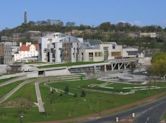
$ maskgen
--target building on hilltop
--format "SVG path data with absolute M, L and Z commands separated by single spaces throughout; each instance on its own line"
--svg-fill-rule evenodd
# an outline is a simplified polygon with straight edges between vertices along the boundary
M 153 38 L 157 38 L 158 36 L 159 35 L 155 32 L 141 32 L 140 35 L 140 37 L 146 37 Z

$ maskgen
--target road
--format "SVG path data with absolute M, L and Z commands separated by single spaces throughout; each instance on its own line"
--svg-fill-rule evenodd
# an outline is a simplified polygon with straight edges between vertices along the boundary
M 45 110 L 42 99 L 40 91 L 39 82 L 35 82 L 35 88 L 36 94 L 38 105 L 39 112 L 42 112 L 40 113 L 45 112 Z
M 139 115 L 136 119 L 134 123 L 159 123 L 160 121 L 161 116 L 165 113 L 166 109 L 166 100 L 164 101 L 162 101 L 157 104 L 154 106 L 146 110 Z
M 166 97 L 163 98 L 149 104 L 144 105 L 133 108 L 126 111 L 121 112 L 113 115 L 111 116 L 104 117 L 99 119 L 96 119 L 85 122 L 83 123 L 114 123 L 116 121 L 116 117 L 120 118 L 118 119 L 124 119 L 122 118 L 128 117 L 132 115 L 132 113 L 135 113 L 136 117 L 135 118 L 134 123 L 159 123 L 160 121 L 161 116 L 166 112 Z

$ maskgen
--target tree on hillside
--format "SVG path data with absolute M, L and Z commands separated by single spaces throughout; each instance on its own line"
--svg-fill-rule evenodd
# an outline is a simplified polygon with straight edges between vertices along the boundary
M 101 23 L 99 26 L 99 30 L 100 29 L 104 31 L 109 31 L 111 28 L 111 23 L 109 22 L 103 22 L 105 23 Z
M 75 26 L 75 22 L 67 22 L 66 25 L 66 27 L 74 27 Z
M 165 80 L 166 74 L 166 53 L 159 53 L 155 55 L 154 55 L 152 59 L 152 64 L 150 68 L 150 72 L 152 75 L 156 75 L 164 78 Z

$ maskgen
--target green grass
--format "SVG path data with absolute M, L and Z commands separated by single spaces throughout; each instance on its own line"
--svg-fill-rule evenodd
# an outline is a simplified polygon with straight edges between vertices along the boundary
M 67 95 L 60 96 L 60 95 L 56 93 L 52 94 L 54 95 L 50 94 L 49 89 L 42 85 L 41 87 L 42 91 L 43 99 L 45 103 L 47 114 L 48 112 L 48 119 L 62 119 L 80 116 L 82 115 L 94 113 L 99 112 L 103 110 L 114 108 L 122 105 L 138 101 L 138 100 L 143 99 L 146 97 L 154 95 L 163 91 L 163 89 L 159 90 L 154 90 L 140 91 L 130 95 L 123 95 L 107 94 L 92 92 L 86 92 L 87 96 L 84 98 L 80 97 L 81 90 L 86 87 L 90 84 L 94 83 L 98 84 L 103 83 L 103 82 L 95 80 L 81 80 L 83 81 L 71 82 L 67 82 L 55 83 L 49 84 L 53 87 L 63 89 L 67 86 L 69 87 L 69 91 L 75 93 L 77 93 L 78 97 L 74 97 Z M 120 86 L 121 86 L 121 84 L 117 85 Z
M 17 81 L 19 82 L 12 83 L 8 85 L 6 85 L 2 87 L 0 87 L 0 97 L 4 96 L 4 95 L 14 88 L 23 81 Z
M 9 123 L 18 123 L 20 119 L 19 118 L 19 114 L 23 112 L 24 116 L 24 121 L 27 123 L 32 121 L 36 119 L 36 117 L 38 121 L 40 117 L 42 120 L 43 115 L 42 115 L 38 112 L 38 108 L 34 105 L 34 102 L 36 102 L 36 98 L 35 91 L 34 83 L 31 83 L 24 86 L 24 87 L 19 90 L 13 95 L 2 105 L 1 104 L 0 111 L 0 122 Z M 6 105 L 10 102 L 13 102 L 8 106 Z M 11 107 L 12 103 L 17 105 Z M 10 107 L 12 108 L 7 108 Z
M 24 64 L 46 64 L 46 62 L 39 62 L 35 61 L 37 62 L 27 62 Z
M 79 81 L 65 82 L 53 83 L 49 84 L 50 86 L 64 90 L 65 86 L 68 86 L 70 90 L 70 91 L 74 93 L 79 91 L 83 88 L 85 88 L 90 84 L 94 84 L 92 83 L 98 84 L 102 84 L 103 82 L 96 80 L 88 80 L 90 81 L 85 80 L 81 80 Z
M 16 100 L 20 98 L 25 98 L 30 101 L 33 102 L 37 101 L 36 100 L 35 90 L 34 83 L 29 83 L 31 84 L 28 84 L 24 86 L 13 95 L 8 99 L 8 101 L 12 100 Z
M 119 93 L 120 92 L 132 92 L 130 91 L 137 89 L 135 90 L 139 89 L 138 90 L 145 87 L 150 88 L 151 86 L 166 87 L 166 83 L 153 83 L 144 85 L 138 84 L 132 84 L 118 83 L 106 83 L 108 84 L 103 87 L 99 84 L 95 85 L 97 86 L 91 87 L 86 87 L 89 89 L 93 89 L 101 91 L 115 92 Z M 138 88 L 133 88 L 135 87 L 140 87 Z
M 24 109 L 20 109 L 20 107 L 10 108 L 8 108 L 0 107 L 0 122 L 5 123 L 18 123 L 19 121 L 19 114 L 21 111 L 24 112 L 24 122 L 28 123 L 33 122 L 43 121 L 54 120 L 68 119 L 69 118 L 81 116 L 90 114 L 100 112 L 104 110 L 110 109 L 121 106 L 127 104 L 129 104 L 153 95 L 158 94 L 164 91 L 165 91 L 165 89 L 155 90 L 139 91 L 134 94 L 128 95 L 124 95 L 108 94 L 93 92 L 86 92 L 86 97 L 80 97 L 81 90 L 86 87 L 90 84 L 99 84 L 103 83 L 103 82 L 95 80 L 81 80 L 79 81 L 53 83 L 49 85 L 56 88 L 64 89 L 66 85 L 67 86 L 69 87 L 69 91 L 74 92 L 72 93 L 77 93 L 77 97 L 72 96 L 64 94 L 61 97 L 60 94 L 56 93 L 51 94 L 48 87 L 44 86 L 44 84 L 40 85 L 42 97 L 46 111 L 46 114 L 42 114 L 38 113 L 38 109 L 34 105 L 29 108 Z M 32 102 L 36 101 L 35 91 L 34 88 L 34 84 L 32 83 L 25 86 L 21 89 L 8 100 L 8 101 L 12 101 L 12 100 L 16 101 L 22 98 L 30 100 Z M 123 87 L 126 85 L 119 84 L 115 86 Z M 166 84 L 162 82 L 161 86 L 166 86 Z
M 12 78 L 0 79 L 0 83 L 8 81 L 17 77 L 10 77 Z
M 119 95 L 111 94 L 113 95 L 107 94 L 98 93 L 90 92 L 86 92 L 87 96 L 84 98 L 80 97 L 80 92 L 81 88 L 76 89 L 78 90 L 72 88 L 72 86 L 69 86 L 70 90 L 77 92 L 78 96 L 78 97 L 74 97 L 66 95 L 60 96 L 57 94 L 56 93 L 52 95 L 49 93 L 49 89 L 48 89 L 43 86 L 42 85 L 42 90 L 43 98 L 46 103 L 45 103 L 47 114 L 48 112 L 48 119 L 63 119 L 80 116 L 82 115 L 94 113 L 99 112 L 104 110 L 114 108 L 123 105 L 138 101 L 139 100 L 149 96 L 151 96 L 163 91 L 164 90 L 157 90 L 141 91 L 134 93 L 136 94 L 121 96 L 123 95 Z M 53 99 L 53 103 L 52 101 Z
M 41 66 L 38 66 L 38 68 L 46 68 L 57 67 L 61 67 L 70 66 L 79 65 L 90 64 L 101 63 L 103 62 L 76 62 L 74 63 L 70 63 L 58 64 L 54 64 Z

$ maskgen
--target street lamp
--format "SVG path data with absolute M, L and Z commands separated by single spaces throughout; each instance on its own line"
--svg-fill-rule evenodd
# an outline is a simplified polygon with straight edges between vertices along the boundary
M 23 123 L 23 120 L 24 116 L 22 112 L 20 115 L 20 123 Z

